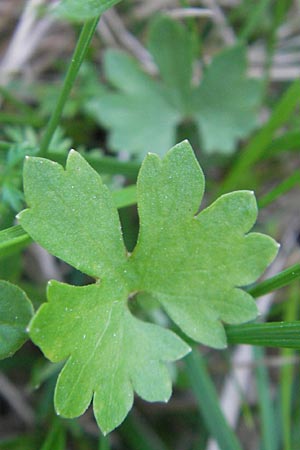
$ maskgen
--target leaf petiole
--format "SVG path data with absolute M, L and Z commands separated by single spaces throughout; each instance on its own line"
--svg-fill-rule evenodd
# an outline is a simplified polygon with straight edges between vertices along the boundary
M 294 280 L 300 277 L 300 264 L 296 264 L 286 269 L 272 277 L 248 289 L 249 294 L 256 298 L 288 285 Z

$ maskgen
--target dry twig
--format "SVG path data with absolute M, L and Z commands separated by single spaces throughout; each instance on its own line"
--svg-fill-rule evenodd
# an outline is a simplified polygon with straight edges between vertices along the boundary
M 24 67 L 28 62 L 40 44 L 42 38 L 48 31 L 53 22 L 52 18 L 48 17 L 38 20 L 38 7 L 44 3 L 44 0 L 30 0 L 27 4 L 19 21 L 9 45 L 0 65 L 0 85 L 4 85 L 8 83 L 11 77 L 16 73 L 24 69 Z
M 123 22 L 115 10 L 111 9 L 112 10 L 107 11 L 103 17 L 103 21 L 105 23 L 112 33 L 112 36 L 115 36 L 117 40 L 121 45 L 138 59 L 146 70 L 151 73 L 156 73 L 156 67 L 149 52 L 146 49 L 134 35 L 128 31 Z M 98 28 L 100 32 L 102 24 Z
M 0 373 L 0 396 L 2 396 L 11 407 L 25 424 L 29 426 L 33 426 L 35 420 L 34 417 L 34 413 L 31 407 L 27 402 L 20 390 L 10 381 L 8 379 L 4 374 Z

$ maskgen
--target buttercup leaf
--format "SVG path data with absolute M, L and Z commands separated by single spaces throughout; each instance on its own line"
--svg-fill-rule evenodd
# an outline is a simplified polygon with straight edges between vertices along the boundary
M 225 348 L 226 340 L 223 323 L 241 323 L 256 318 L 257 310 L 254 300 L 242 287 L 255 281 L 275 257 L 278 246 L 269 236 L 249 232 L 256 220 L 257 210 L 254 194 L 248 191 L 235 192 L 222 196 L 210 206 L 198 213 L 204 190 L 204 176 L 187 141 L 171 149 L 163 159 L 151 153 L 144 159 L 137 183 L 138 206 L 140 221 L 140 230 L 137 244 L 132 254 L 128 254 L 123 243 L 117 213 L 108 190 L 102 183 L 99 175 L 74 151 L 70 152 L 65 170 L 58 164 L 39 158 L 28 158 L 25 164 L 24 180 L 25 194 L 29 208 L 20 214 L 21 225 L 34 239 L 54 254 L 96 279 L 96 283 L 80 288 L 52 281 L 48 288 L 48 302 L 39 309 L 30 325 L 30 336 L 52 362 L 67 360 L 58 380 L 55 393 L 55 408 L 64 417 L 74 417 L 83 413 L 93 399 L 95 417 L 103 432 L 107 433 L 120 424 L 132 406 L 134 391 L 144 399 L 150 401 L 167 401 L 171 393 L 171 381 L 164 362 L 177 360 L 189 352 L 189 347 L 173 332 L 140 320 L 131 313 L 129 305 L 135 295 L 141 293 L 156 300 L 186 335 L 201 343 L 217 348 Z
M 193 80 L 193 67 L 196 55 L 189 30 L 166 16 L 155 19 L 150 28 L 148 46 L 158 69 L 160 79 L 156 79 L 145 73 L 137 62 L 131 57 L 119 51 L 107 50 L 104 60 L 104 74 L 110 86 L 101 96 L 91 98 L 87 103 L 86 109 L 98 122 L 110 131 L 109 142 L 111 150 L 118 151 L 125 150 L 141 157 L 150 151 L 163 155 L 166 149 L 175 144 L 179 125 L 190 122 L 195 124 L 201 143 L 201 150 L 208 153 L 217 152 L 229 155 L 235 150 L 239 139 L 247 137 L 256 125 L 256 118 L 261 96 L 261 83 L 256 80 L 251 80 L 246 77 L 246 50 L 241 45 L 226 49 L 214 57 L 210 65 L 204 69 L 204 74 L 199 84 L 195 86 Z
M 88 112 L 110 130 L 109 143 L 111 149 L 116 151 L 125 150 L 141 156 L 146 152 L 156 151 L 161 154 L 175 143 L 176 135 L 176 128 L 181 119 L 181 113 L 168 100 L 163 87 L 141 71 L 136 61 L 126 54 L 116 50 L 108 50 L 105 55 L 104 64 L 106 76 L 117 90 L 112 92 L 108 90 L 103 95 L 88 102 L 86 108 Z

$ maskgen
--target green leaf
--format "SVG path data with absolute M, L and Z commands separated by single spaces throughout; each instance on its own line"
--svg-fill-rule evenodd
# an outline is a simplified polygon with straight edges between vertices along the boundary
M 80 415 L 85 411 L 94 396 L 94 411 L 98 424 L 105 434 L 121 423 L 133 405 L 133 389 L 144 399 L 150 401 L 167 401 L 171 394 L 171 379 L 163 361 L 172 361 L 185 355 L 190 348 L 174 334 L 155 325 L 142 322 L 131 315 L 126 304 L 126 289 L 112 283 L 108 284 L 104 283 L 81 287 L 75 287 L 53 282 L 49 283 L 48 294 L 49 302 L 41 307 L 31 326 L 31 337 L 43 350 L 46 356 L 52 361 L 57 362 L 69 358 L 58 379 L 55 394 L 55 406 L 58 413 L 66 417 L 72 417 Z
M 65 18 L 76 21 L 85 21 L 96 17 L 100 15 L 105 11 L 121 1 L 119 0 L 61 0 L 58 6 L 55 10 L 58 15 Z
M 250 284 L 258 278 L 275 256 L 278 247 L 271 238 L 257 233 L 248 233 L 254 224 L 257 216 L 257 208 L 253 191 L 239 191 L 224 195 L 197 215 L 204 188 L 204 177 L 192 153 L 191 147 L 185 142 L 174 147 L 162 161 L 155 155 L 148 155 L 143 164 L 138 178 L 137 193 L 140 223 L 140 231 L 137 245 L 129 261 L 139 280 L 137 291 L 149 292 L 160 302 L 177 325 L 189 336 L 197 341 L 220 349 L 227 345 L 222 321 L 233 324 L 254 319 L 257 313 L 257 308 L 250 295 L 238 287 Z
M 232 153 L 238 140 L 248 135 L 256 127 L 256 112 L 260 100 L 261 92 L 259 83 L 255 80 L 250 80 L 245 77 L 247 66 L 245 48 L 238 46 L 226 50 L 215 57 L 205 73 L 201 85 L 195 89 L 193 97 L 194 98 L 195 118 L 201 133 L 202 140 L 205 150 L 209 153 L 216 151 L 223 153 Z
M 228 49 L 216 56 L 205 72 L 200 84 L 192 88 L 193 66 L 195 61 L 193 41 L 189 31 L 178 23 L 167 17 L 160 17 L 154 21 L 150 28 L 148 46 L 158 67 L 161 80 L 156 80 L 145 73 L 134 59 L 120 51 L 110 50 L 106 52 L 104 60 L 104 74 L 112 88 L 98 97 L 91 98 L 87 103 L 86 110 L 101 124 L 110 130 L 109 144 L 111 149 L 115 151 L 125 150 L 141 156 L 152 150 L 162 155 L 164 151 L 175 143 L 179 124 L 195 122 L 202 144 L 201 148 L 206 152 L 232 153 L 236 148 L 238 140 L 247 136 L 256 125 L 256 115 L 261 93 L 260 82 L 246 79 L 246 50 L 240 46 Z
M 0 359 L 2 359 L 13 355 L 24 343 L 27 339 L 27 333 L 26 329 L 33 314 L 33 308 L 25 293 L 18 287 L 6 281 L 0 281 L 0 318 L 1 316 L 0 325 Z
M 137 188 L 140 228 L 138 242 L 132 254 L 128 254 L 123 243 L 117 212 L 112 197 L 99 176 L 77 152 L 70 151 L 65 171 L 59 164 L 39 158 L 28 158 L 25 163 L 24 174 L 25 195 L 29 208 L 20 214 L 21 224 L 31 237 L 55 255 L 96 279 L 95 284 L 83 287 L 75 287 L 55 282 L 50 283 L 48 289 L 48 302 L 39 309 L 30 326 L 30 336 L 52 362 L 68 359 L 59 377 L 55 394 L 55 409 L 64 416 L 71 417 L 83 414 L 94 396 L 94 412 L 100 427 L 105 434 L 121 423 L 130 409 L 133 401 L 133 390 L 148 401 L 167 401 L 171 393 L 171 380 L 163 362 L 179 359 L 189 352 L 189 347 L 175 334 L 156 325 L 143 322 L 132 315 L 128 306 L 136 294 L 143 293 L 149 295 L 161 304 L 173 320 L 187 335 L 200 342 L 218 348 L 226 347 L 226 337 L 222 322 L 237 324 L 256 318 L 257 310 L 253 298 L 239 287 L 254 282 L 276 255 L 278 246 L 271 238 L 257 233 L 248 233 L 256 220 L 257 210 L 253 192 L 243 191 L 225 195 L 197 215 L 204 189 L 204 177 L 189 144 L 185 141 L 171 149 L 163 160 L 151 153 L 146 157 L 139 174 Z
M 33 207 L 22 214 L 21 224 L 25 230 L 30 230 L 29 234 L 35 241 L 39 242 L 52 253 L 70 264 L 77 269 L 96 278 L 102 277 L 106 275 L 118 277 L 118 268 L 123 266 L 126 261 L 126 254 L 121 234 L 117 211 L 113 204 L 110 193 L 107 187 L 103 185 L 100 177 L 76 151 L 70 151 L 65 170 L 58 164 L 42 158 L 27 158 L 24 169 L 24 177 L 27 203 Z
M 111 149 L 115 151 L 125 150 L 138 155 L 143 155 L 150 151 L 154 151 L 163 154 L 166 148 L 170 148 L 175 142 L 177 125 L 180 121 L 181 115 L 168 100 L 162 87 L 147 75 L 143 73 L 134 59 L 117 50 L 110 50 L 105 53 L 104 68 L 106 77 L 117 90 L 113 92 L 108 91 L 100 97 L 89 101 L 86 107 L 87 112 L 97 119 L 103 125 L 110 130 L 109 143 Z
M 192 69 L 194 57 L 193 52 L 193 42 L 189 32 L 177 22 L 175 22 L 166 17 L 160 17 L 153 22 L 150 28 L 149 37 L 149 49 L 152 54 L 157 65 L 162 79 L 165 85 L 170 100 L 182 113 L 188 115 L 190 111 L 191 93 L 191 82 L 193 74 Z

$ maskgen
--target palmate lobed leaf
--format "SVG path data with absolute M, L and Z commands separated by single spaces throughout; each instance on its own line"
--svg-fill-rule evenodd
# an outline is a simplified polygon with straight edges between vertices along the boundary
M 0 360 L 12 356 L 24 343 L 28 337 L 26 329 L 33 314 L 33 308 L 31 302 L 23 291 L 18 287 L 6 281 L 0 281 Z
M 235 150 L 239 139 L 247 137 L 256 126 L 257 112 L 261 97 L 261 82 L 246 78 L 246 49 L 240 46 L 229 48 L 219 53 L 205 69 L 200 84 L 195 86 L 192 81 L 195 56 L 194 45 L 189 31 L 178 23 L 167 17 L 160 17 L 155 20 L 150 28 L 148 46 L 158 69 L 161 80 L 156 80 L 144 73 L 138 62 L 124 53 L 114 50 L 107 50 L 104 59 L 104 74 L 112 89 L 108 89 L 105 93 L 88 101 L 86 108 L 90 114 L 110 131 L 109 142 L 111 149 L 115 151 L 125 150 L 141 157 L 150 150 L 161 154 L 176 142 L 176 135 L 180 124 L 191 121 L 195 123 L 201 142 L 201 150 L 207 153 L 219 152 L 225 154 L 230 154 Z
M 137 245 L 132 254 L 128 255 L 123 242 L 117 212 L 109 192 L 98 175 L 77 152 L 70 151 L 65 171 L 59 164 L 39 158 L 27 158 L 24 171 L 25 193 L 29 208 L 20 214 L 21 224 L 31 237 L 55 255 L 82 271 L 96 278 L 96 284 L 83 287 L 75 287 L 52 281 L 48 288 L 48 302 L 39 309 L 30 326 L 30 336 L 51 361 L 68 360 L 58 379 L 55 395 L 56 410 L 67 418 L 83 414 L 94 395 L 94 411 L 98 424 L 105 434 L 121 423 L 131 407 L 134 391 L 148 401 L 167 401 L 171 392 L 171 381 L 164 363 L 182 358 L 190 349 L 175 333 L 152 324 L 146 323 L 133 316 L 128 307 L 132 297 L 140 293 L 149 294 L 160 303 L 175 323 L 190 337 L 199 342 L 218 348 L 226 347 L 226 338 L 222 322 L 241 323 L 256 318 L 257 310 L 254 300 L 240 287 L 254 282 L 276 255 L 278 246 L 270 237 L 256 233 L 248 233 L 256 220 L 257 210 L 253 193 L 248 191 L 235 192 L 221 197 L 209 207 L 198 213 L 204 189 L 204 176 L 187 141 L 172 148 L 162 160 L 157 155 L 149 154 L 144 161 L 138 177 L 137 188 L 140 229 Z
M 181 113 L 168 101 L 163 88 L 147 75 L 143 73 L 134 59 L 119 51 L 112 50 L 105 53 L 104 68 L 107 78 L 116 89 L 112 92 L 108 90 L 99 97 L 91 100 L 87 103 L 86 110 L 102 124 L 110 130 L 109 141 L 110 148 L 115 151 L 125 150 L 142 157 L 144 152 L 155 151 L 161 154 L 173 145 L 176 139 L 176 128 L 181 119 Z

